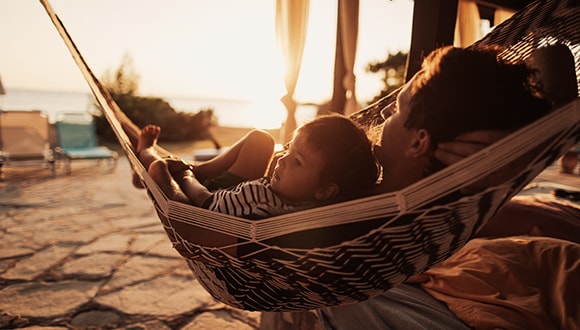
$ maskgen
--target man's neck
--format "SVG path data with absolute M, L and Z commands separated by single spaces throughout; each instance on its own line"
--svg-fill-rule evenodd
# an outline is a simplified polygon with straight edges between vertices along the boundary
M 417 159 L 412 162 L 406 162 L 408 163 L 400 162 L 396 168 L 391 168 L 391 171 L 383 173 L 382 181 L 377 186 L 377 193 L 386 193 L 402 189 L 422 179 L 423 177 L 423 172 L 424 164 Z

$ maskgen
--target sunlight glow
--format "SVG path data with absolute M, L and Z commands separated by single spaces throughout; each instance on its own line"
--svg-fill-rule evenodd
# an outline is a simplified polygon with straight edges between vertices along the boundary
M 100 77 L 117 69 L 124 55 L 132 57 L 135 72 L 140 76 L 138 93 L 145 96 L 256 101 L 255 127 L 272 127 L 285 118 L 285 111 L 279 100 L 285 94 L 281 55 L 275 39 L 275 0 L 212 0 L 176 0 L 168 3 L 138 0 L 86 0 L 82 1 L 51 0 L 52 5 L 63 22 L 95 74 Z M 0 30 L 10 31 L 2 41 L 2 48 L 10 51 L 0 52 L 0 73 L 5 87 L 39 90 L 91 93 L 38 1 L 2 0 L 0 4 Z M 357 99 L 362 103 L 375 95 L 382 86 L 379 75 L 366 73 L 365 68 L 370 61 L 383 60 L 390 51 L 407 50 L 409 45 L 413 0 L 360 0 L 358 51 L 355 64 L 357 79 Z M 308 33 L 295 98 L 298 103 L 324 103 L 331 97 L 335 54 L 337 0 L 311 0 Z
M 265 129 L 272 129 L 279 128 L 282 124 L 286 117 L 286 111 L 282 103 L 277 99 L 271 98 L 273 99 L 263 99 L 256 102 L 255 115 L 253 120 L 254 124 L 254 128 Z

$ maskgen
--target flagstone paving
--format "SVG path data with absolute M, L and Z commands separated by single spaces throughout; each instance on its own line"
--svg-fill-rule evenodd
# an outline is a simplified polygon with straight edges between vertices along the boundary
M 72 175 L 65 175 L 61 168 L 54 179 L 49 172 L 38 167 L 5 169 L 5 181 L 0 182 L 0 328 L 51 329 L 207 329 L 259 329 L 261 313 L 238 310 L 216 301 L 202 288 L 187 267 L 185 262 L 172 248 L 162 229 L 145 191 L 132 188 L 129 163 L 122 157 L 114 173 L 106 173 L 106 166 L 95 166 L 93 162 L 73 163 Z M 564 175 L 559 173 L 559 166 L 555 164 L 537 178 L 538 182 L 547 181 L 563 183 L 580 189 L 580 174 Z
M 260 313 L 238 310 L 216 301 L 201 287 L 183 260 L 172 248 L 162 229 L 145 191 L 132 188 L 129 163 L 121 158 L 115 173 L 107 173 L 105 165 L 97 166 L 91 162 L 73 164 L 72 176 L 59 169 L 55 178 L 51 178 L 49 171 L 37 167 L 5 168 L 5 181 L 0 182 L 0 328 L 57 329 L 88 329 L 226 329 L 247 330 L 259 328 Z

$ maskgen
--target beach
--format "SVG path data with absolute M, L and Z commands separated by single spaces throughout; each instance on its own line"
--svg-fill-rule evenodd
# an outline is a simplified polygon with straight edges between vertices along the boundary
M 269 104 L 254 101 L 230 99 L 208 99 L 193 97 L 180 97 L 150 96 L 161 98 L 169 103 L 175 111 L 193 114 L 205 109 L 212 109 L 214 115 L 219 126 L 234 129 L 239 128 L 260 128 L 271 129 L 279 126 L 285 115 L 285 111 L 281 102 L 276 102 Z M 91 94 L 78 92 L 71 92 L 18 89 L 6 88 L 6 95 L 0 95 L 0 110 L 39 110 L 45 113 L 52 124 L 58 119 L 60 113 L 93 113 L 96 109 L 96 102 Z M 296 122 L 301 123 L 314 117 L 317 111 L 317 106 L 312 104 L 298 104 L 296 111 Z
M 71 175 L 65 175 L 62 166 L 57 167 L 56 177 L 51 177 L 50 172 L 42 167 L 5 167 L 5 181 L 0 182 L 0 328 L 57 329 L 227 329 L 245 330 L 260 329 L 261 313 L 241 310 L 223 304 L 213 298 L 202 288 L 166 236 L 147 193 L 132 186 L 130 165 L 125 157 L 121 156 L 114 172 L 109 173 L 106 166 L 95 161 L 73 161 Z M 560 174 L 558 163 L 554 163 L 534 180 L 536 194 L 553 199 L 550 186 L 541 186 L 547 182 L 565 184 L 580 191 L 580 174 Z M 165 145 L 168 150 L 189 160 L 194 149 L 212 147 L 208 141 Z M 215 127 L 212 132 L 223 145 L 230 144 L 249 130 L 245 128 Z

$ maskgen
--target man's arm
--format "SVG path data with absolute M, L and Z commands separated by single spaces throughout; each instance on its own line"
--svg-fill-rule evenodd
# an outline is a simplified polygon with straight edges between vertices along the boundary
M 442 143 L 439 144 L 435 152 L 436 158 L 447 165 L 451 165 L 477 152 L 507 136 L 509 133 L 505 131 L 480 130 L 480 131 L 468 132 L 457 137 L 454 141 Z

